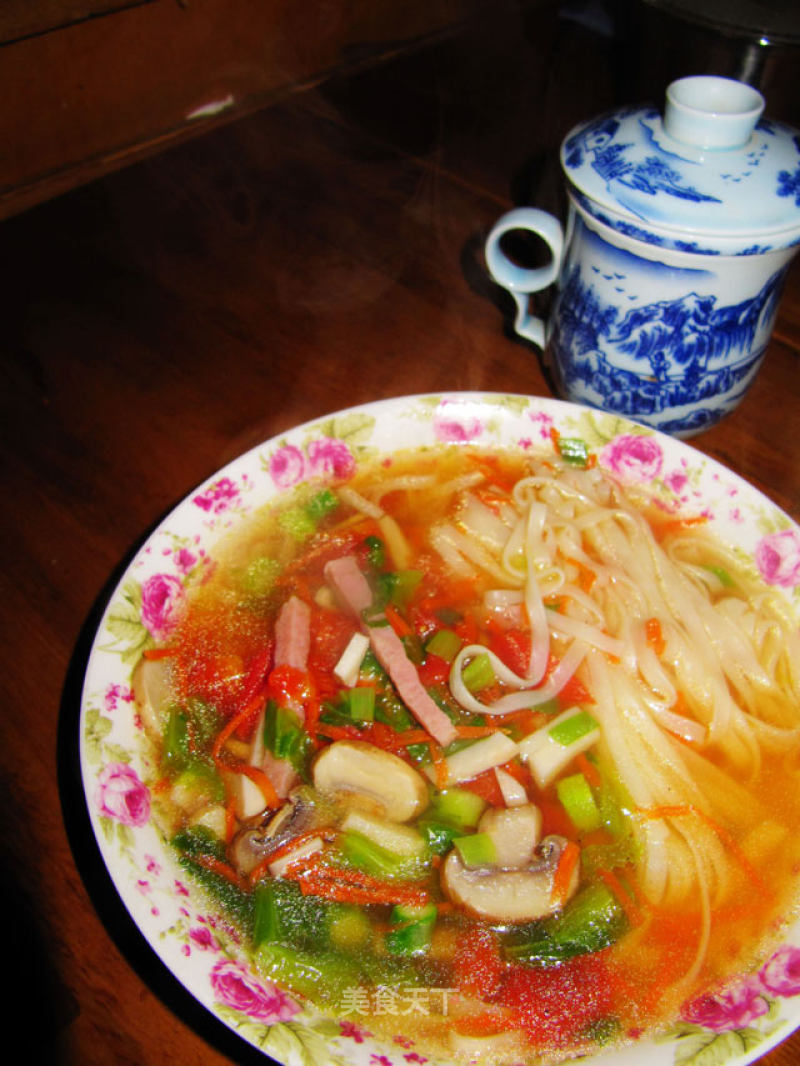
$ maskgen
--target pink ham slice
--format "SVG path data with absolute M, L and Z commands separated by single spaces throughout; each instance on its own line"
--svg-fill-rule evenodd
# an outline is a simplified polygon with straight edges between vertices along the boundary
M 310 630 L 311 612 L 309 606 L 296 596 L 291 596 L 280 609 L 275 625 L 275 643 L 274 666 L 288 666 L 306 672 L 310 645 Z
M 287 666 L 303 672 L 307 670 L 310 641 L 311 612 L 309 606 L 297 597 L 292 595 L 281 607 L 275 625 L 275 640 L 274 667 Z M 268 776 L 278 796 L 285 799 L 297 779 L 296 771 L 288 760 L 278 759 L 269 751 L 264 750 L 260 748 L 253 753 L 256 761 Z M 290 702 L 288 706 L 302 721 L 306 715 L 301 703 Z M 256 736 L 260 737 L 263 730 L 263 715 L 256 730 Z
M 433 701 L 422 684 L 414 664 L 410 661 L 400 638 L 384 618 L 377 619 L 381 624 L 363 624 L 362 612 L 372 605 L 372 591 L 354 556 L 346 556 L 327 563 L 324 574 L 341 599 L 361 620 L 377 659 L 389 675 L 402 700 L 423 728 L 443 747 L 455 740 L 457 730 L 449 718 Z

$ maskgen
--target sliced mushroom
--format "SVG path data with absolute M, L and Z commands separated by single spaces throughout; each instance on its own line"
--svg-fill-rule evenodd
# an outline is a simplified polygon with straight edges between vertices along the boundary
M 248 874 L 266 858 L 293 837 L 313 827 L 317 818 L 312 805 L 302 793 L 295 793 L 276 812 L 268 811 L 244 824 L 231 841 L 229 856 L 234 867 L 243 874 Z
M 167 708 L 172 698 L 170 683 L 170 667 L 167 659 L 149 659 L 142 657 L 134 670 L 132 681 L 132 689 L 135 703 L 147 735 L 156 742 L 161 741 Z
M 527 867 L 520 869 L 500 869 L 490 866 L 467 869 L 455 848 L 450 852 L 442 868 L 442 887 L 449 899 L 469 912 L 492 922 L 512 924 L 545 918 L 559 910 L 565 900 L 553 896 L 554 875 L 562 852 L 567 842 L 561 837 L 547 836 L 537 850 L 537 857 Z M 576 865 L 565 898 L 570 898 L 578 888 L 579 871 Z
M 425 780 L 418 772 L 399 757 L 363 741 L 351 740 L 338 740 L 329 745 L 320 752 L 313 765 L 313 783 L 322 794 L 350 797 L 363 800 L 389 820 L 400 823 L 405 822 L 419 815 L 428 804 L 429 796 Z
M 478 831 L 488 834 L 493 842 L 496 854 L 495 866 L 505 868 L 522 868 L 529 864 L 533 858 L 535 849 L 541 837 L 542 817 L 540 810 L 532 803 L 510 808 L 489 808 L 483 815 L 478 824 Z

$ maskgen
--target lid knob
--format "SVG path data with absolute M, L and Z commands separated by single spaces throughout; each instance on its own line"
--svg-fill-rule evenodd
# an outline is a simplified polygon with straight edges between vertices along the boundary
M 701 75 L 682 78 L 671 83 L 667 88 L 664 118 L 664 129 L 669 136 L 680 142 L 708 149 L 731 149 L 743 146 L 749 138 L 764 108 L 764 98 L 755 88 L 738 81 L 722 77 Z

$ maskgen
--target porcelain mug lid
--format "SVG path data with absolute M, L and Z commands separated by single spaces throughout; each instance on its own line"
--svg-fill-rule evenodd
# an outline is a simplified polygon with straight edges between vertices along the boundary
M 589 121 L 573 129 L 562 144 L 561 161 L 566 175 L 587 210 L 670 236 L 683 235 L 734 241 L 765 242 L 767 248 L 784 247 L 800 240 L 800 132 L 762 117 L 764 100 L 760 93 L 745 83 L 714 76 L 682 78 L 669 86 L 663 116 L 653 107 L 628 108 Z

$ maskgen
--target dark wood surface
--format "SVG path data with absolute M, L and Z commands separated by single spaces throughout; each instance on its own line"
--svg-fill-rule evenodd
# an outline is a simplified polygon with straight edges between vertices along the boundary
M 0 95 L 8 103 L 0 112 L 0 142 L 5 146 L 0 164 L 0 219 L 106 173 L 348 70 L 366 68 L 415 49 L 427 40 L 449 35 L 485 16 L 487 8 L 504 15 L 510 0 L 416 0 L 379 4 L 367 0 L 301 5 L 289 0 L 41 0 L 2 0 L 0 7 Z M 553 0 L 515 0 L 516 9 L 552 5 Z
M 426 70 L 397 71 L 380 98 L 378 81 L 334 84 L 241 120 L 8 220 L 0 228 L 4 273 L 0 338 L 0 423 L 3 469 L 0 767 L 6 968 L 13 981 L 7 1017 L 26 1042 L 26 1061 L 79 1064 L 258 1063 L 265 1061 L 208 1015 L 170 978 L 127 918 L 109 882 L 88 829 L 77 768 L 79 691 L 87 647 L 108 586 L 146 531 L 203 478 L 247 448 L 297 423 L 361 401 L 416 392 L 467 389 L 550 393 L 534 352 L 508 335 L 505 303 L 486 279 L 480 252 L 489 225 L 526 188 L 555 199 L 558 180 L 549 159 L 566 127 L 598 111 L 609 84 L 584 64 L 559 112 L 542 110 L 542 101 L 557 100 L 550 74 L 528 65 L 524 49 L 516 67 L 506 63 L 504 88 L 524 114 L 539 99 L 535 135 L 519 136 L 513 112 L 504 120 L 495 80 L 476 81 L 472 97 L 447 90 L 483 73 L 456 52 L 441 56 Z M 692 442 L 760 487 L 798 520 L 800 513 L 800 270 L 793 270 L 763 370 L 736 414 Z M 763 1060 L 771 1066 L 800 1062 L 800 1037 L 793 1037 Z M 542 23 L 536 47 L 552 56 L 559 28 Z M 481 54 L 501 56 L 505 45 L 486 33 Z M 561 39 L 556 64 L 569 62 L 570 42 Z

